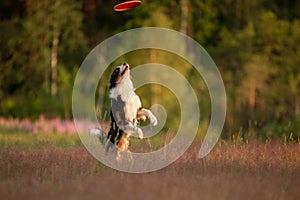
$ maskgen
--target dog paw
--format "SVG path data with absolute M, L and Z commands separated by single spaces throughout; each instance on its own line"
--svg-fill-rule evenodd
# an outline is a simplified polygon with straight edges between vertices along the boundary
M 158 122 L 157 119 L 150 110 L 146 111 L 148 112 L 148 117 L 150 121 L 151 124 L 155 126 L 156 126 Z
M 155 126 L 156 126 L 158 122 L 156 117 L 152 114 L 150 114 L 149 117 L 150 123 Z
M 89 129 L 89 134 L 93 136 L 96 136 L 102 144 L 105 144 L 107 139 L 105 132 L 99 128 L 94 128 L 96 129 Z

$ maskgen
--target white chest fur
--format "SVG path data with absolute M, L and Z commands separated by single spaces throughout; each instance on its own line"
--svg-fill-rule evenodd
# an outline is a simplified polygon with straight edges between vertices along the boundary
M 114 88 L 111 89 L 110 94 L 110 98 L 113 99 L 117 100 L 118 96 L 120 96 L 122 101 L 124 102 L 124 111 L 125 119 L 133 123 L 135 123 L 136 122 L 137 112 L 140 107 L 141 109 L 141 103 L 140 99 L 136 94 L 132 83 L 129 77 L 126 77 Z
M 134 93 L 136 92 L 132 92 L 132 93 L 127 101 L 125 101 L 125 118 L 130 121 L 134 123 L 136 123 L 137 112 L 140 107 L 141 109 L 141 105 L 140 98 Z

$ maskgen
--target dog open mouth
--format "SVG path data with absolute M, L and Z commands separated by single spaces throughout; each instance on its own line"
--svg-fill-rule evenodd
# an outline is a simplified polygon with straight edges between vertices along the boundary
M 125 64 L 125 66 L 121 74 L 123 76 L 129 69 L 129 68 L 128 64 Z

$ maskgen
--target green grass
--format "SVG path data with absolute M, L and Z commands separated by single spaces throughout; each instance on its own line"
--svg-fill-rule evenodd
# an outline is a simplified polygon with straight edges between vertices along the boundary
M 59 134 L 55 133 L 49 134 L 42 133 L 34 134 L 30 132 L 22 131 L 5 131 L 1 130 L 0 133 L 0 149 L 15 149 L 24 150 L 40 148 L 65 148 L 84 147 L 78 135 Z M 161 133 L 153 137 L 146 139 L 140 140 L 136 138 L 131 138 L 130 145 L 130 150 L 138 152 L 144 152 L 156 150 L 162 148 L 164 145 L 169 143 L 174 137 L 174 133 L 167 132 L 169 133 Z M 84 136 L 86 140 L 92 140 L 89 142 L 95 142 L 100 144 L 96 138 L 91 136 L 87 134 Z
M 60 148 L 77 147 L 81 147 L 82 145 L 78 135 L 55 134 L 44 134 L 42 133 L 38 134 L 34 134 L 27 132 L 14 132 L 16 133 L 8 132 L 4 132 L 0 133 L 0 149 L 19 149 L 23 150 L 39 148 L 51 148 L 56 147 Z

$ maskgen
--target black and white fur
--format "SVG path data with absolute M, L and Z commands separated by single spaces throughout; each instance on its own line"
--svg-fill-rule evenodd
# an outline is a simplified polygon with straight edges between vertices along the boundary
M 108 150 L 111 144 L 115 144 L 118 148 L 119 151 L 128 151 L 129 143 L 129 139 L 132 134 L 137 134 L 140 139 L 144 138 L 143 137 L 143 133 L 141 129 L 137 126 L 137 122 L 141 119 L 145 121 L 147 117 L 153 125 L 157 125 L 157 119 L 150 110 L 143 108 L 139 96 L 135 92 L 131 79 L 129 65 L 126 63 L 124 63 L 120 66 L 116 67 L 111 76 L 110 81 L 110 93 L 109 97 L 111 100 L 111 110 L 110 114 L 111 120 L 110 129 L 107 136 L 99 129 L 94 129 L 90 130 L 90 134 L 97 135 L 102 143 L 107 143 L 106 148 Z M 112 143 L 106 142 L 108 140 Z

